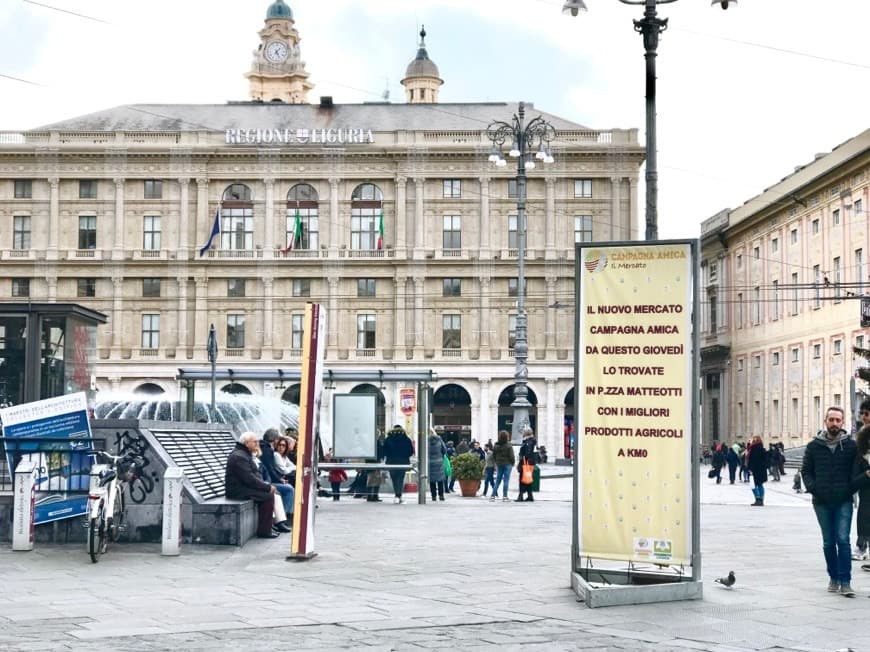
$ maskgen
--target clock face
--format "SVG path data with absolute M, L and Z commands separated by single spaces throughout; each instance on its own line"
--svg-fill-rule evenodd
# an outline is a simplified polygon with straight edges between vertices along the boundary
M 278 41 L 270 41 L 266 47 L 265 54 L 267 59 L 273 62 L 282 62 L 287 58 L 288 52 L 288 48 L 285 43 Z

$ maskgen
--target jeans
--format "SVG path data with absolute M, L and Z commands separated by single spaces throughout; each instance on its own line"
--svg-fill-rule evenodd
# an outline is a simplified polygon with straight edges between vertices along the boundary
M 497 496 L 499 487 L 503 481 L 502 492 L 502 498 L 507 497 L 509 486 L 509 480 L 512 468 L 512 465 L 508 464 L 509 465 L 500 465 L 496 468 L 498 472 L 493 490 L 493 496 Z
M 821 530 L 823 541 L 823 548 L 828 574 L 831 580 L 840 584 L 850 584 L 851 578 L 851 566 L 850 533 L 853 508 L 851 499 L 837 504 L 814 504 L 813 507 Z
M 495 475 L 495 467 L 485 467 L 485 483 L 482 495 L 486 496 L 489 488 L 492 487 L 493 491 L 493 496 L 496 495 L 494 475 Z
M 286 513 L 289 516 L 293 514 L 294 508 L 295 489 L 289 484 L 275 483 L 273 485 L 280 496 Z
M 755 484 L 752 489 L 754 497 L 757 499 L 762 500 L 764 499 L 765 492 L 764 489 L 764 483 Z
M 390 470 L 389 473 L 395 496 L 401 498 L 403 493 L 404 481 L 406 472 L 403 470 Z

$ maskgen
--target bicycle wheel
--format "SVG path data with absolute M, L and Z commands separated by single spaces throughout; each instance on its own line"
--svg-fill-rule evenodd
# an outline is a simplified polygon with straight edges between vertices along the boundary
M 119 486 L 112 509 L 112 514 L 109 529 L 109 534 L 108 539 L 113 542 L 117 542 L 124 525 L 124 515 L 125 515 L 123 491 Z
M 105 532 L 104 503 L 102 499 L 96 517 L 91 517 L 88 532 L 88 551 L 93 563 L 97 563 L 99 555 L 105 551 Z

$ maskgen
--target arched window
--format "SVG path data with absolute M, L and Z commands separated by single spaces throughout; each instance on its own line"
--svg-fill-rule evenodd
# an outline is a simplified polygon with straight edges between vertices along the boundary
M 304 183 L 293 185 L 287 195 L 286 222 L 286 250 L 296 249 L 315 250 L 319 247 L 318 203 L 319 199 L 317 191 L 311 185 Z
M 370 250 L 383 249 L 383 195 L 379 187 L 373 184 L 365 183 L 356 187 L 352 193 L 351 220 L 351 242 L 350 246 L 352 250 Z
M 220 209 L 221 249 L 228 250 L 253 250 L 253 195 L 250 188 L 244 184 L 236 183 L 227 187 L 224 192 Z
M 157 395 L 165 393 L 164 389 L 155 383 L 148 382 L 140 385 L 134 389 L 134 394 Z

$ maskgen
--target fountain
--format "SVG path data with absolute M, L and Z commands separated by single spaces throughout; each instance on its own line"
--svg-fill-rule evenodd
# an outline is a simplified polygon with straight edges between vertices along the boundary
M 298 406 L 275 398 L 217 392 L 213 414 L 210 407 L 210 397 L 195 395 L 192 421 L 204 423 L 220 423 L 230 425 L 237 434 L 246 431 L 262 434 L 267 428 L 276 427 L 282 432 L 289 427 L 298 428 Z M 184 421 L 185 410 L 183 402 L 166 398 L 160 394 L 143 394 L 108 392 L 99 392 L 93 413 L 96 419 L 132 419 L 162 421 Z

